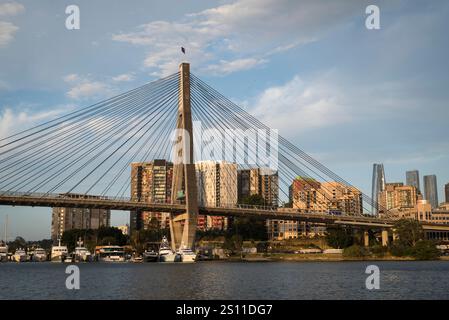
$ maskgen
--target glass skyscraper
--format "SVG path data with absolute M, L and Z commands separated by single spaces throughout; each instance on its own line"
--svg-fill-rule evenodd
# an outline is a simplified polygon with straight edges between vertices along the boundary
M 419 171 L 417 170 L 413 170 L 411 171 L 407 171 L 406 174 L 406 185 L 413 186 L 416 188 L 417 193 L 420 193 L 420 186 L 419 175 Z
M 426 175 L 428 176 L 424 176 L 424 187 L 425 199 L 428 200 L 432 207 L 433 208 L 439 207 L 438 206 L 438 195 L 437 182 L 436 175 Z
M 385 182 L 385 177 L 384 168 L 383 164 L 373 164 L 372 188 L 372 204 L 373 214 L 378 214 L 379 212 L 379 203 L 378 205 L 379 197 L 379 193 L 385 190 L 386 180 Z

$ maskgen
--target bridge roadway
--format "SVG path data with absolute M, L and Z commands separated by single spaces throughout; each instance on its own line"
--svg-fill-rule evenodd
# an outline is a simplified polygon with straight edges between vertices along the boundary
M 0 192 L 0 205 L 42 207 L 65 207 L 111 209 L 109 210 L 168 212 L 181 213 L 185 211 L 185 204 L 149 203 L 134 201 L 129 198 L 112 198 L 97 196 L 74 195 L 66 196 L 58 194 L 34 194 Z M 324 224 L 335 224 L 350 225 L 369 228 L 383 228 L 387 229 L 392 228 L 395 220 L 391 219 L 365 216 L 335 215 L 322 213 L 301 211 L 294 209 L 276 209 L 271 207 L 232 205 L 233 206 L 213 207 L 199 207 L 199 214 L 217 216 L 251 216 L 272 219 L 301 221 Z M 429 231 L 449 231 L 449 225 L 430 223 L 422 223 L 424 230 Z

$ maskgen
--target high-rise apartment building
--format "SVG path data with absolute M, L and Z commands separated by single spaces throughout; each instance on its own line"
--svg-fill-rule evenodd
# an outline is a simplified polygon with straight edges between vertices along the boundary
M 445 202 L 448 203 L 449 203 L 449 183 L 445 184 Z
M 411 171 L 407 171 L 406 174 L 406 185 L 413 186 L 415 187 L 417 193 L 420 193 L 420 188 L 419 171 L 417 170 L 413 170 Z
M 131 163 L 131 198 L 133 201 L 148 202 L 157 202 L 166 203 L 171 201 L 171 196 L 173 169 L 172 163 L 162 159 L 158 159 L 151 162 Z M 159 212 L 137 211 L 131 211 L 130 218 L 130 226 L 131 232 L 135 230 L 145 229 L 149 224 L 152 219 L 157 219 L 160 228 L 168 227 L 169 213 Z
M 400 210 L 413 208 L 417 205 L 417 200 L 416 187 L 408 185 L 404 185 L 401 181 L 397 183 L 387 183 L 384 191 L 380 192 L 378 199 L 378 201 L 382 209 L 379 213 L 385 213 L 384 210 Z
M 278 206 L 279 194 L 279 180 L 277 171 L 267 169 L 254 168 L 250 169 L 246 169 L 238 170 L 238 198 L 239 202 L 243 201 L 246 198 L 253 195 L 259 195 L 265 200 L 265 205 Z
M 335 214 L 339 214 L 343 213 L 353 215 L 363 214 L 363 210 L 362 193 L 356 188 L 337 182 L 327 182 L 321 183 L 313 179 L 305 177 L 297 177 L 292 183 L 289 189 L 290 202 L 292 207 L 306 211 L 325 213 L 331 212 Z M 300 224 L 291 222 L 283 225 L 278 225 L 278 232 L 273 232 L 273 235 L 278 235 L 278 239 L 283 236 L 288 235 L 295 238 L 293 233 L 297 231 L 298 233 L 306 236 L 309 235 L 324 234 L 325 230 L 324 227 L 308 223 L 302 223 Z
M 425 176 L 424 177 L 424 189 L 425 199 L 428 200 L 432 207 L 433 208 L 437 208 L 439 204 L 438 201 L 438 195 L 437 180 L 436 175 L 427 175 Z
M 195 164 L 198 190 L 198 202 L 200 206 L 223 207 L 235 205 L 237 202 L 237 164 L 224 161 L 217 162 L 215 161 L 200 161 Z M 202 228 L 213 229 L 227 229 L 227 218 L 223 217 L 208 216 L 207 218 L 206 225 Z M 203 217 L 199 217 L 199 222 L 200 222 Z
M 52 210 L 51 238 L 56 243 L 62 236 L 64 232 L 74 229 L 97 229 L 103 226 L 108 227 L 110 226 L 110 210 L 102 209 L 74 208 L 55 207 Z M 71 194 L 70 197 L 83 197 L 84 195 Z
M 372 198 L 371 196 L 373 214 L 378 214 L 380 209 L 383 209 L 379 207 L 378 198 L 380 193 L 385 190 L 385 186 L 386 184 L 384 168 L 383 164 L 373 164 L 372 186 Z

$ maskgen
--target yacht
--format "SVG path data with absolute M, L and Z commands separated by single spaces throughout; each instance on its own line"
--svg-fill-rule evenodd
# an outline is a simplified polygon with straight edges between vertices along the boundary
M 13 256 L 13 260 L 16 262 L 26 262 L 28 257 L 25 250 L 21 248 L 18 248 L 15 252 Z
M 136 263 L 142 263 L 144 260 L 142 256 L 133 256 L 130 260 L 131 262 Z
M 4 241 L 0 241 L 0 262 L 7 262 L 8 260 L 8 248 L 7 244 Z
M 59 241 L 58 246 L 54 246 L 52 247 L 51 256 L 51 261 L 54 262 L 63 262 L 66 258 L 68 255 L 68 250 L 66 246 L 61 246 L 61 241 L 59 238 Z
M 146 250 L 143 254 L 144 263 L 145 262 L 154 262 L 158 261 L 158 252 L 157 252 L 154 250 Z
M 107 246 L 104 246 L 99 248 L 98 253 L 98 257 L 99 261 L 106 262 L 125 262 L 125 257 L 124 248 L 119 246 L 116 246 L 111 245 Z
M 83 246 L 83 241 L 82 243 L 81 238 L 77 243 L 77 247 L 75 247 L 74 255 L 75 261 L 76 262 L 88 262 L 92 261 L 92 256 L 90 252 L 87 248 Z
M 196 258 L 196 253 L 195 253 L 190 249 L 185 246 L 181 246 L 183 247 L 179 249 L 176 256 L 176 261 L 179 262 L 187 263 L 191 263 L 195 262 Z
M 159 250 L 159 255 L 158 253 L 159 258 L 159 262 L 174 262 L 175 260 L 176 255 L 171 248 L 169 243 L 166 237 L 164 236 L 162 239 Z
M 0 262 L 7 262 L 9 259 L 7 241 L 8 222 L 8 215 L 6 215 L 4 227 L 4 241 L 0 241 Z
M 42 248 L 39 247 L 34 250 L 32 257 L 32 261 L 37 262 L 42 262 L 47 260 L 47 255 L 46 251 Z
M 74 262 L 74 259 L 72 255 L 70 254 L 66 256 L 64 260 L 65 263 L 70 263 Z

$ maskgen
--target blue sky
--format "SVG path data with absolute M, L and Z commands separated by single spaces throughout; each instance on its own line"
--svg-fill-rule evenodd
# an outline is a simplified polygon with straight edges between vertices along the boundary
M 239 104 L 343 177 L 370 195 L 372 163 L 384 162 L 387 181 L 405 181 L 405 170 L 419 169 L 421 174 L 437 174 L 440 202 L 443 202 L 443 184 L 449 182 L 449 130 L 448 121 L 449 47 L 447 32 L 448 3 L 444 1 L 413 2 L 409 1 L 284 1 L 262 0 L 210 1 L 55 1 L 0 1 L 0 136 L 4 137 L 58 115 L 93 103 L 176 71 L 180 61 L 188 59 L 194 73 Z M 0 207 L 0 225 L 8 212 L 10 219 L 10 236 L 22 235 L 28 239 L 49 238 L 51 220 L 50 209 Z M 65 7 L 72 4 L 79 5 L 81 16 L 81 29 L 68 31 L 65 27 Z M 371 4 L 379 5 L 381 30 L 365 29 L 365 7 Z M 128 218 L 128 213 L 113 213 L 113 224 L 124 224 Z M 180 45 L 188 49 L 185 57 L 179 52 Z

